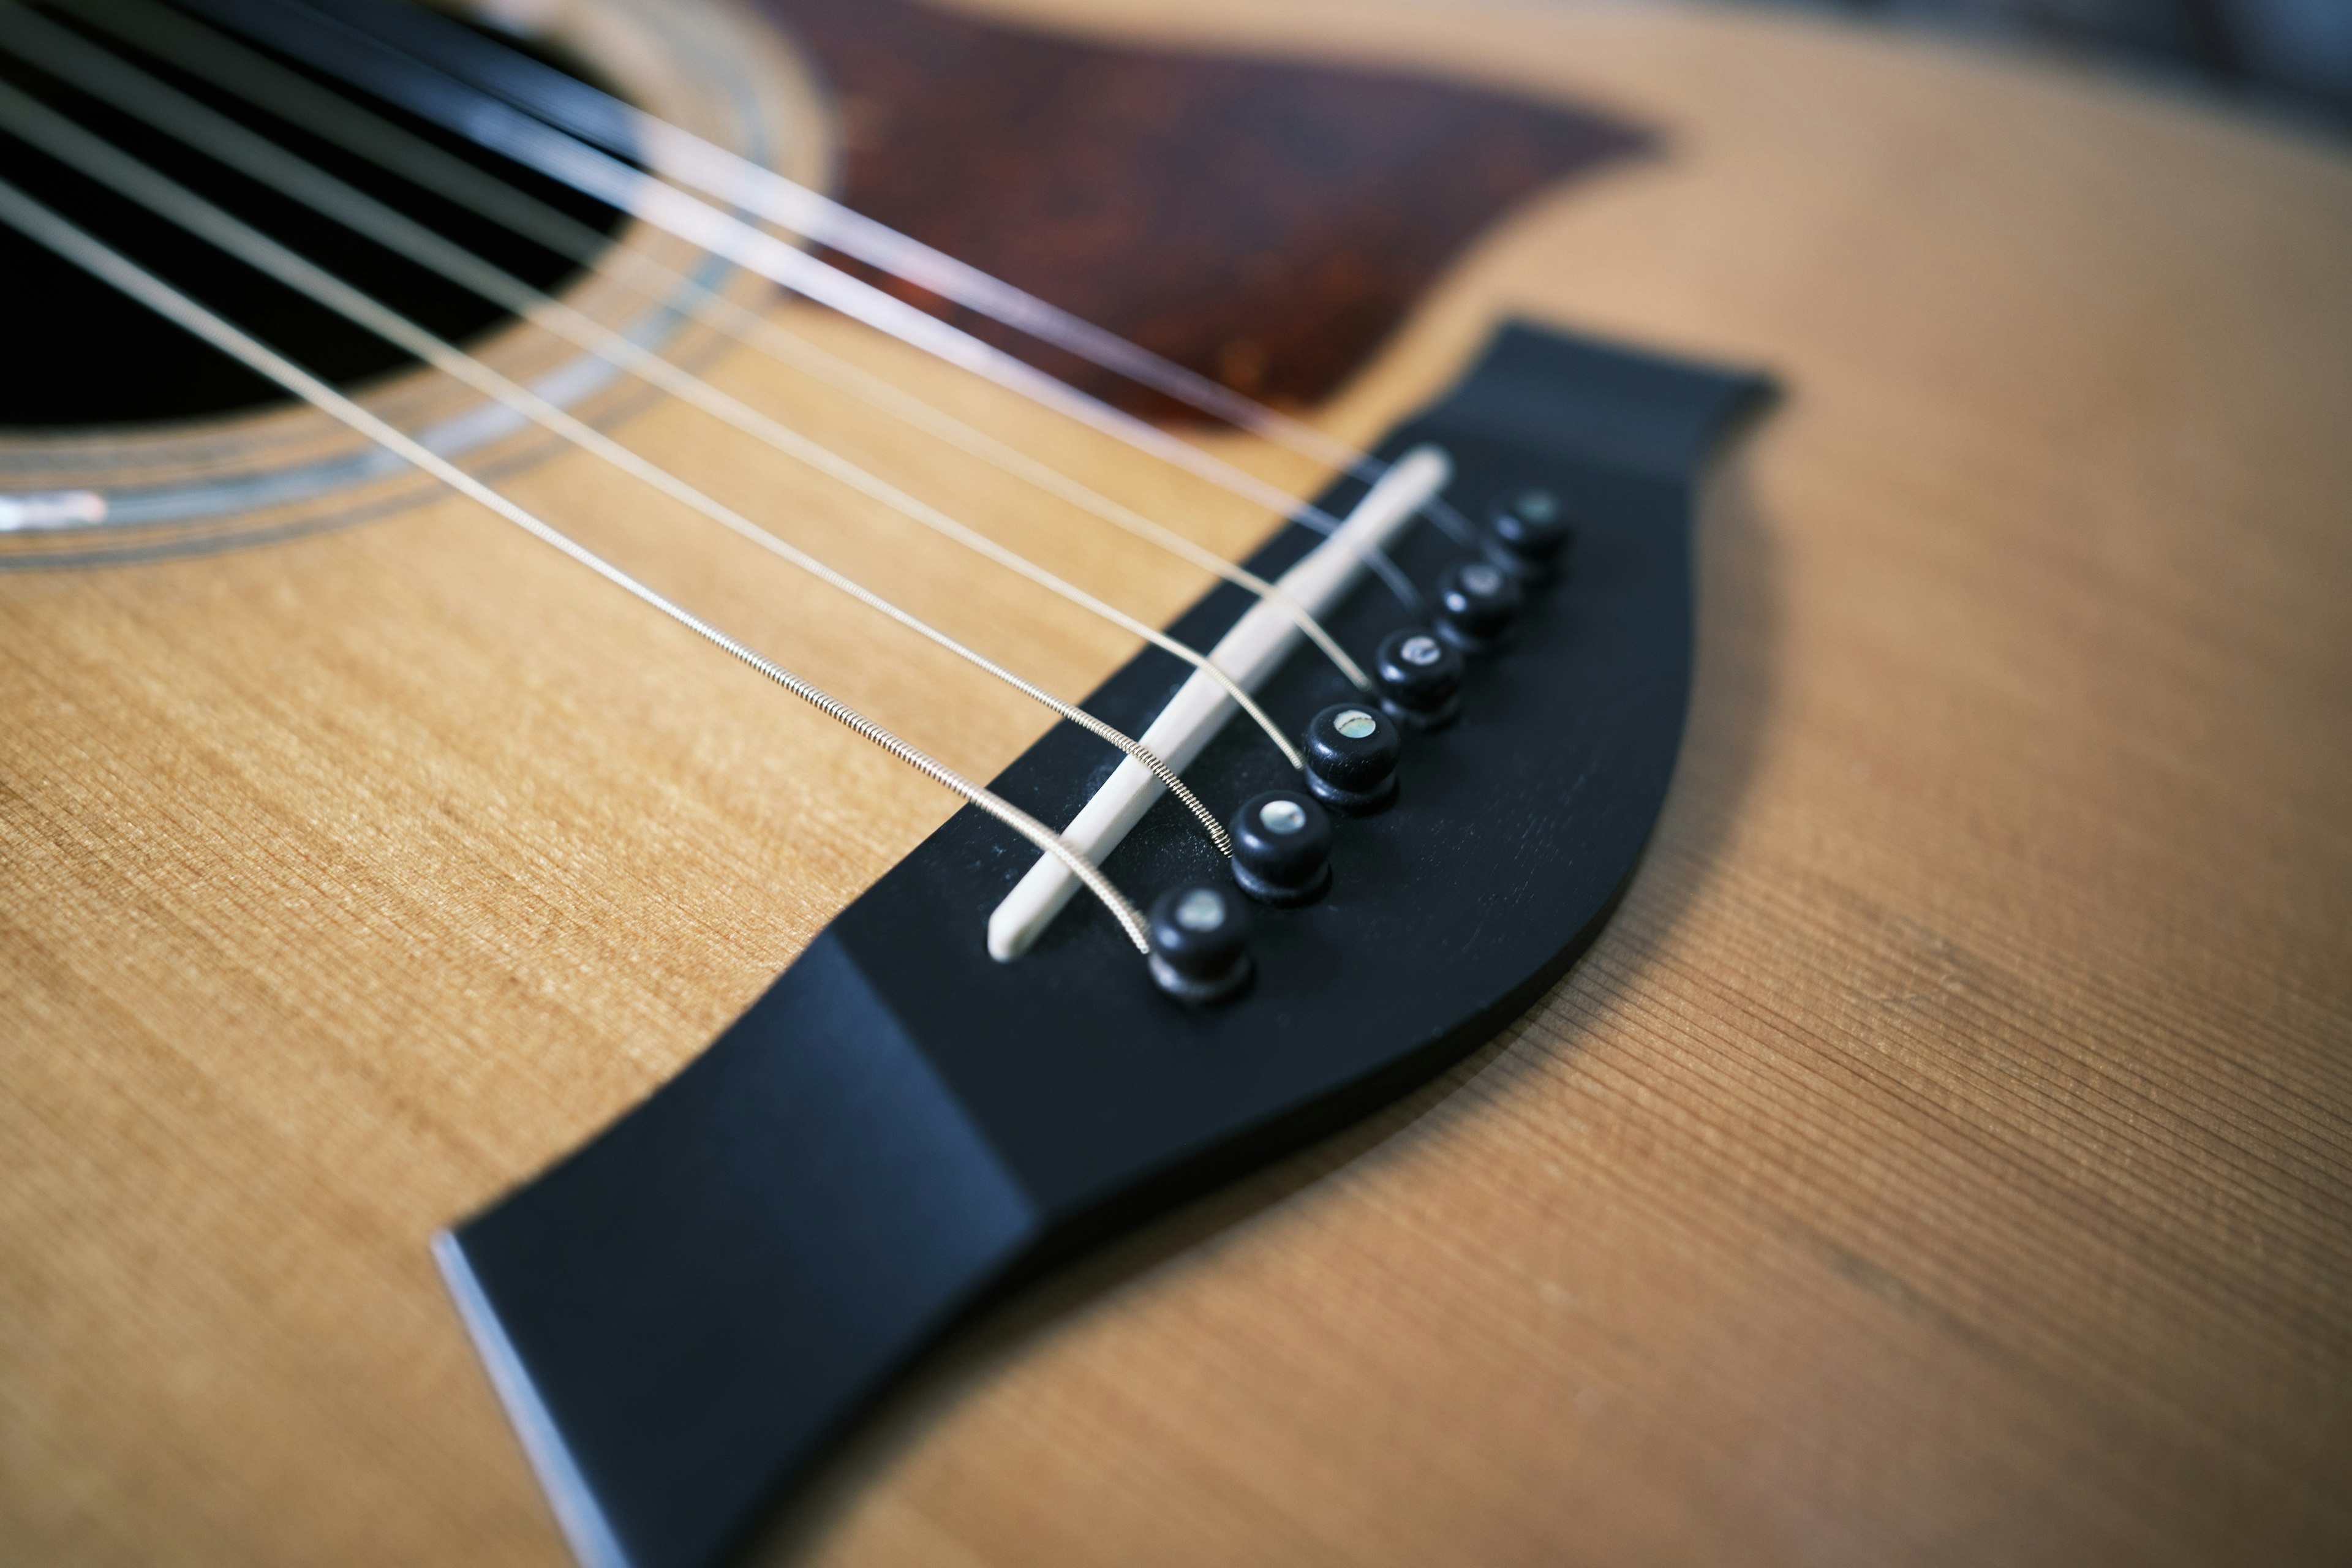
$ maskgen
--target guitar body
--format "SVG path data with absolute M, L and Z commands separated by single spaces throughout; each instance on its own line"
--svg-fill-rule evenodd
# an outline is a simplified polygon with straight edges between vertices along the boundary
M 2339 1561 L 2352 1546 L 2352 710 L 2345 498 L 2352 495 L 2352 165 L 2336 150 L 2116 87 L 1832 27 L 1682 12 L 1024 0 L 983 31 L 1129 58 L 1415 75 L 1481 101 L 1522 153 L 1445 216 L 1465 249 L 1330 274 L 1331 288 L 1203 315 L 1173 283 L 1082 303 L 1171 352 L 1242 343 L 1217 370 L 1368 444 L 1438 395 L 1509 317 L 1773 374 L 1786 400 L 1718 472 L 1696 531 L 1697 669 L 1674 787 L 1638 875 L 1580 966 L 1488 1047 L 1389 1111 L 1160 1222 L 1015 1298 L 936 1355 L 803 1486 L 764 1552 L 824 1563 Z M 427 1238 L 560 1158 L 677 1074 L 850 902 L 950 817 L 956 801 L 469 504 L 390 481 L 261 545 L 0 574 L 0 1554 L 22 1563 L 556 1563 L 563 1546 L 435 1272 Z M 976 778 L 994 777 L 1050 717 L 575 455 L 517 447 L 509 493 Z M 950 554 L 679 408 L 614 391 L 596 413 L 633 442 L 1059 692 L 1087 692 L 1129 657 L 1133 641 Z M 695 343 L 704 374 L 1164 626 L 1204 580 L 887 426 L 769 362 Z M 801 305 L 767 309 L 1237 559 L 1270 520 Z M 888 196 L 889 83 L 846 94 L 816 5 L 740 61 L 809 172 Z M 323 420 L 280 412 L 166 433 L 26 439 L 11 472 L 210 477 L 331 447 Z M 988 261 L 1101 276 L 1123 253 L 1100 238 Z M 691 79 L 649 67 L 626 88 L 674 119 L 697 112 Z M 1303 492 L 1319 477 L 1240 437 L 1202 438 Z M 370 395 L 424 419 L 446 393 L 423 376 Z M 957 193 L 910 191 L 894 222 L 955 221 Z M 543 370 L 550 348 L 519 330 L 483 352 Z

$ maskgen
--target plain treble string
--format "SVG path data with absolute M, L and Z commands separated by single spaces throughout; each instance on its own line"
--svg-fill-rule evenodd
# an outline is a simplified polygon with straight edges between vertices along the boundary
M 534 317 L 615 364 L 736 426 L 769 445 L 1045 585 L 1062 584 L 1051 574 L 840 458 L 632 342 L 82 40 L 0 0 L 0 38 L 11 48 L 258 179 L 273 184 L 519 313 Z M 463 379 L 507 406 L 619 467 L 938 644 L 1137 758 L 1191 810 L 1223 852 L 1231 853 L 1226 830 L 1165 764 L 1129 737 L 1034 686 L 766 531 L 311 265 L 67 120 L 4 89 L 0 93 L 11 127 L 80 169 L 230 249 L 241 258 Z M 1071 585 L 1063 584 L 1072 601 L 1187 659 L 1237 693 L 1239 687 L 1194 651 Z M 1298 761 L 1287 740 L 1245 693 L 1242 701 L 1295 766 Z
M 311 0 L 321 9 L 392 41 L 409 53 L 612 153 L 643 159 L 659 174 L 773 222 L 1229 424 L 1373 484 L 1391 465 L 1134 343 L 581 80 L 420 8 L 370 0 Z M 1433 498 L 1421 509 L 1460 543 L 1475 542 L 1467 520 L 1442 498 Z
M 151 0 L 80 0 L 76 16 L 362 157 L 655 300 L 684 300 L 696 317 L 730 337 L 1139 538 L 1278 607 L 1359 690 L 1372 691 L 1370 678 L 1320 623 L 1271 582 L 806 340 L 646 255 L 611 243 L 606 236 L 363 109 Z
M 402 53 L 377 38 L 291 0 L 182 0 L 185 5 L 594 198 L 767 278 L 775 283 L 1322 534 L 1337 533 L 1340 520 L 1270 483 L 1094 397 L 793 245 Z M 1365 563 L 1403 605 L 1419 612 L 1420 593 L 1384 553 L 1372 552 Z
M 1231 839 L 1222 824 L 1161 758 L 1122 732 L 1051 694 L 741 516 L 382 306 L 323 274 L 262 236 L 5 85 L 0 85 L 0 125 L 236 254 L 240 258 L 466 381 L 500 403 L 679 500 L 971 664 L 1136 759 L 1194 816 L 1221 853 L 1231 855 Z M 0 0 L 0 27 L 12 24 L 11 6 Z
M 836 699 L 685 609 L 354 403 L 291 362 L 8 184 L 0 180 L 0 220 L 156 311 L 587 568 L 976 806 L 1067 867 L 1108 909 L 1139 953 L 1150 953 L 1148 926 L 1141 912 L 1097 867 L 1042 822 L 916 748 Z

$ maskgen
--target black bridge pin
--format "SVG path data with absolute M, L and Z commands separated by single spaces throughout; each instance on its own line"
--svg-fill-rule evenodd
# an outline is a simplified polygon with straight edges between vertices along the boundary
M 1543 582 L 1566 564 L 1576 539 L 1566 506 L 1554 490 L 1532 486 L 1504 493 L 1489 507 L 1487 523 L 1489 560 L 1529 582 Z
M 1249 921 L 1240 900 L 1227 889 L 1194 884 L 1170 889 L 1154 901 L 1148 917 L 1149 968 L 1155 983 L 1165 992 L 1190 1005 L 1207 1005 L 1237 994 L 1250 980 L 1253 968 L 1247 946 Z
M 1252 897 L 1275 907 L 1295 907 L 1318 900 L 1330 887 L 1329 856 L 1332 836 L 1329 817 L 1311 795 L 1294 790 L 1275 790 L 1250 798 L 1236 816 L 1230 828 L 1235 847 L 1231 867 L 1235 882 Z
M 1381 706 L 1388 715 L 1405 726 L 1424 731 L 1441 728 L 1453 722 L 1460 714 L 1460 693 L 1467 673 L 1462 655 L 1448 643 L 1422 628 L 1409 628 L 1391 634 L 1379 647 L 1373 674 L 1382 692 Z
M 1437 628 L 1440 634 L 1467 654 L 1479 655 L 1496 651 L 1501 637 L 1522 608 L 1523 594 L 1517 575 L 1485 559 L 1455 563 L 1442 574 L 1437 585 Z
M 1386 810 L 1396 799 L 1398 787 L 1394 773 L 1402 748 L 1402 737 L 1395 722 L 1371 705 L 1340 704 L 1323 710 L 1309 722 L 1305 738 L 1308 786 L 1315 797 L 1337 812 L 1355 816 Z

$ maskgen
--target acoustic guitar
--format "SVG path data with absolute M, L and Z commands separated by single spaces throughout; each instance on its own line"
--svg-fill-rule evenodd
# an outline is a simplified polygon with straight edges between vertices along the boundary
M 2136 85 L 1819 22 L 1676 8 L 1074 0 L 543 0 L 446 17 L 374 0 L 0 4 L 0 210 L 12 245 L 0 531 L 0 1559 L 30 1563 L 2331 1563 L 2352 1550 L 2352 643 L 2340 604 L 2352 582 L 2352 163 L 2326 142 Z

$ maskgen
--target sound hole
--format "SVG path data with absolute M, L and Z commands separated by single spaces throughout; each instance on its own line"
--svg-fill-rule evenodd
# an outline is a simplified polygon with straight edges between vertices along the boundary
M 260 410 L 287 401 L 278 388 L 12 230 L 0 230 L 0 276 L 10 283 L 0 327 L 0 426 L 28 429 L 151 424 Z M 0 132 L 0 168 L 8 181 L 339 386 L 362 386 L 415 367 L 414 358 L 15 139 Z M 0 55 L 0 77 L 440 335 L 460 342 L 485 338 L 510 319 L 489 302 L 8 55 Z M 578 270 L 576 264 L 76 20 L 68 5 L 37 8 L 114 53 L 537 286 L 553 290 Z M 273 58 L 609 235 L 621 226 L 620 213 L 280 57 Z M 613 87 L 549 42 L 495 36 L 608 92 Z

